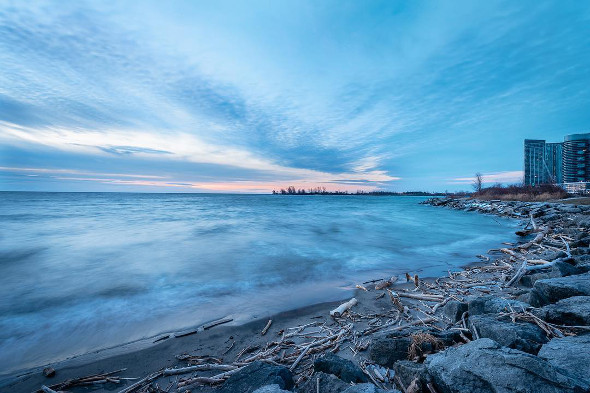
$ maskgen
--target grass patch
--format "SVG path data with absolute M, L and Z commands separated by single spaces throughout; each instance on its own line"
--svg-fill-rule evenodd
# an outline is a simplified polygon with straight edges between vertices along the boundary
M 570 196 L 564 189 L 556 185 L 522 186 L 512 185 L 508 186 L 496 185 L 491 187 L 485 188 L 471 195 L 475 198 L 485 200 L 503 200 L 518 201 L 537 202 L 550 201 L 564 199 Z

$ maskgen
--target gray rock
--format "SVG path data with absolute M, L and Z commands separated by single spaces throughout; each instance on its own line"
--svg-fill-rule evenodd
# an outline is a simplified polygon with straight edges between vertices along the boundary
M 287 390 L 291 390 L 294 385 L 292 375 L 288 368 L 282 366 L 278 366 L 266 363 L 260 361 L 256 361 L 231 376 L 221 387 L 220 392 L 225 393 L 250 393 L 264 386 L 276 384 L 280 389 Z
M 582 255 L 574 257 L 575 263 L 577 265 L 581 264 L 588 263 L 590 262 L 590 255 Z
M 496 314 L 502 312 L 509 312 L 511 308 L 516 311 L 523 310 L 531 306 L 528 304 L 517 300 L 505 299 L 491 295 L 487 295 L 474 298 L 468 302 L 468 312 L 470 316 L 485 314 Z
M 364 384 L 360 384 L 352 386 L 351 386 L 342 392 L 343 393 L 401 393 L 397 390 L 385 390 L 377 388 L 375 385 L 368 383 L 362 383 Z
M 408 350 L 412 340 L 409 336 L 401 337 L 391 337 L 386 335 L 382 335 L 373 339 L 369 347 L 369 358 L 374 362 L 379 365 L 391 368 L 396 361 L 400 360 L 404 360 L 408 358 Z
M 314 370 L 317 372 L 322 372 L 335 375 L 343 381 L 349 383 L 351 382 L 358 383 L 368 382 L 368 377 L 363 372 L 358 365 L 355 364 L 351 361 L 340 357 L 328 351 L 328 353 L 314 361 Z
M 556 278 L 585 273 L 587 270 L 575 265 L 575 260 L 572 258 L 562 258 L 554 261 L 554 264 L 549 271 L 545 271 L 526 275 L 520 278 L 520 284 L 529 287 L 533 287 L 536 281 L 542 279 Z
M 580 380 L 565 375 L 558 369 L 546 361 L 538 357 L 513 349 L 502 347 L 491 339 L 483 338 L 458 347 L 453 347 L 428 357 L 425 363 L 428 371 L 434 381 L 437 390 L 441 393 L 461 393 L 465 392 L 494 393 L 568 393 L 580 392 L 588 388 L 588 384 Z
M 534 311 L 534 313 L 541 318 L 549 322 L 564 325 L 576 326 L 577 325 L 590 325 L 590 296 L 576 296 L 561 300 L 554 304 L 548 305 Z
M 590 335 L 584 335 L 580 336 L 571 336 L 563 338 L 556 338 L 541 347 L 538 356 L 548 361 L 549 363 L 563 371 L 563 373 L 572 377 L 580 379 L 590 384 Z
M 535 273 L 522 276 L 519 282 L 521 285 L 532 288 L 537 280 L 558 277 L 560 277 L 548 272 L 543 272 L 539 273 Z M 529 299 L 530 302 L 530 296 L 528 299 Z
M 377 364 L 385 367 L 392 368 L 395 362 L 402 360 L 407 360 L 409 355 L 409 348 L 412 343 L 412 334 L 423 333 L 428 333 L 435 337 L 438 341 L 438 345 L 433 346 L 431 342 L 425 342 L 420 345 L 420 350 L 422 354 L 431 353 L 439 349 L 438 346 L 442 345 L 444 347 L 450 346 L 462 341 L 458 331 L 442 331 L 442 332 L 421 328 L 414 328 L 403 332 L 399 332 L 377 336 L 372 341 L 369 347 L 369 358 Z
M 315 372 L 313 376 L 298 389 L 298 393 L 317 393 L 317 380 L 319 377 L 320 392 L 325 393 L 339 393 L 343 391 L 351 385 L 343 381 L 334 375 L 321 372 Z
M 584 247 L 580 247 L 576 248 L 571 251 L 571 255 L 576 256 L 582 255 L 586 255 L 590 254 L 590 248 Z
M 431 380 L 426 368 L 425 364 L 406 360 L 402 360 L 395 363 L 393 367 L 395 374 L 401 381 L 406 388 L 417 378 L 420 391 L 424 392 L 428 392 L 426 384 L 430 382 Z
M 552 272 L 560 276 L 564 277 L 572 275 L 576 275 L 582 273 L 583 273 L 580 269 L 575 266 L 574 267 L 575 261 L 573 258 L 567 258 L 563 259 L 555 260 L 555 264 L 552 267 Z
M 560 300 L 574 296 L 590 296 L 590 273 L 585 273 L 583 274 L 558 278 L 545 279 L 536 281 L 531 292 L 531 304 L 536 307 L 542 306 L 550 303 L 554 303 Z
M 454 300 L 450 300 L 443 308 L 443 314 L 447 317 L 453 322 L 460 320 L 464 312 L 468 311 L 468 304 Z
M 513 323 L 510 319 L 506 318 L 500 319 L 490 313 L 485 315 L 477 315 L 469 318 L 469 327 L 472 332 L 474 337 L 477 337 L 475 330 L 480 338 L 489 338 L 504 346 L 516 349 L 533 354 L 536 354 L 544 343 L 548 341 L 544 331 L 535 324 L 527 323 Z
M 257 389 L 252 393 L 290 393 L 290 391 L 285 390 L 281 389 L 279 385 L 277 384 L 273 384 L 271 385 L 267 385 Z
M 544 251 L 538 255 L 538 259 L 542 259 L 550 262 L 556 259 L 566 257 L 567 255 L 565 252 L 561 251 L 556 251 L 546 250 Z M 537 259 L 537 257 L 534 258 Z

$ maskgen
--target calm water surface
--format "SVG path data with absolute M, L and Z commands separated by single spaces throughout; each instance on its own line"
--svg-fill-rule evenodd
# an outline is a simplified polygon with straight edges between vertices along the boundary
M 422 198 L 408 197 L 309 196 L 87 193 L 0 193 L 0 373 L 38 365 L 75 355 L 192 326 L 229 314 L 239 322 L 318 302 L 345 298 L 354 284 L 363 280 L 411 271 L 426 275 L 437 275 L 475 260 L 474 256 L 513 238 L 515 223 L 505 219 L 420 205 Z

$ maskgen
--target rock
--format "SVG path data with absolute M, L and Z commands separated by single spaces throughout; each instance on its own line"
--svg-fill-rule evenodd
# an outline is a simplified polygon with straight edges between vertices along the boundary
M 339 393 L 343 391 L 351 385 L 341 380 L 334 375 L 321 372 L 316 372 L 309 380 L 298 389 L 298 393 L 317 393 L 317 380 L 319 377 L 320 392 L 325 393 Z
M 539 352 L 538 356 L 546 360 L 551 364 L 573 378 L 578 378 L 590 385 L 590 335 L 583 335 L 581 336 L 571 336 L 563 338 L 555 338 L 548 343 L 543 345 Z
M 531 304 L 536 307 L 542 306 L 550 303 L 554 303 L 560 300 L 574 296 L 590 296 L 590 273 L 585 273 L 583 274 L 565 277 L 537 280 L 534 284 L 531 294 Z
M 496 314 L 502 312 L 511 312 L 510 308 L 516 311 L 523 310 L 531 306 L 530 305 L 520 301 L 502 298 L 491 295 L 487 295 L 474 298 L 468 302 L 468 312 L 470 316 L 485 314 Z
M 541 358 L 510 348 L 502 347 L 493 340 L 484 338 L 456 347 L 452 347 L 442 352 L 429 356 L 425 362 L 427 370 L 433 379 L 437 390 L 441 393 L 460 393 L 464 392 L 493 393 L 568 393 L 580 392 L 589 387 L 587 383 L 564 375 L 560 370 Z
M 579 247 L 577 248 L 576 248 L 571 251 L 571 255 L 575 256 L 584 255 L 590 254 L 590 248 L 584 247 Z
M 291 393 L 290 391 L 281 389 L 279 385 L 277 384 L 273 384 L 271 385 L 267 385 L 257 389 L 252 393 Z
M 590 262 L 584 262 L 582 263 L 577 263 L 576 267 L 578 268 L 582 275 L 583 272 L 584 273 L 590 272 Z
M 543 279 L 554 278 L 555 276 L 550 273 L 546 273 L 540 272 L 542 273 L 535 273 L 522 276 L 519 282 L 522 285 L 528 287 L 533 287 L 534 283 L 538 280 Z M 530 301 L 530 296 L 528 297 L 529 301 Z
M 258 389 L 267 385 L 272 385 L 276 384 L 280 389 L 287 390 L 291 390 L 294 385 L 292 375 L 288 368 L 282 366 L 278 366 L 258 361 L 256 361 L 234 374 L 224 383 L 219 391 L 223 393 L 251 393 Z
M 575 260 L 572 258 L 563 258 L 555 261 L 550 271 L 544 270 L 546 271 L 531 274 L 521 277 L 520 282 L 523 286 L 533 287 L 536 280 L 563 277 L 585 273 L 587 270 L 578 266 L 575 266 Z
M 314 361 L 314 370 L 317 372 L 322 372 L 335 375 L 343 381 L 349 383 L 351 382 L 358 383 L 368 382 L 368 378 L 359 367 L 351 361 L 340 357 L 328 351 L 328 353 Z
M 396 361 L 405 360 L 408 358 L 408 350 L 412 340 L 409 336 L 395 337 L 386 336 L 379 336 L 373 339 L 369 347 L 369 358 L 374 362 L 382 366 L 391 368 Z
M 54 377 L 56 373 L 55 369 L 54 369 L 51 367 L 47 367 L 43 369 L 43 375 L 48 378 Z
M 454 300 L 450 300 L 443 308 L 443 314 L 450 319 L 453 323 L 461 319 L 464 312 L 468 311 L 468 304 Z
M 550 262 L 556 259 L 566 257 L 567 255 L 565 252 L 561 251 L 557 251 L 545 250 L 537 256 L 536 255 L 535 259 L 540 259 L 545 260 Z
M 456 343 L 463 342 L 458 331 L 442 331 L 442 332 L 421 328 L 414 328 L 403 332 L 396 332 L 392 334 L 387 334 L 375 337 L 372 341 L 369 347 L 369 358 L 377 364 L 389 368 L 393 367 L 394 363 L 400 360 L 407 360 L 409 356 L 409 349 L 413 340 L 412 335 L 423 333 L 431 334 L 437 341 L 434 346 L 430 341 L 422 342 L 419 347 L 421 354 L 431 353 L 444 347 L 450 346 Z
M 561 300 L 554 304 L 545 306 L 534 311 L 535 315 L 536 315 L 548 322 L 563 325 L 575 326 L 578 325 L 590 325 L 590 296 L 576 296 Z
M 395 374 L 401 381 L 406 388 L 416 379 L 418 380 L 418 386 L 422 392 L 428 392 L 426 384 L 430 382 L 431 380 L 426 368 L 425 364 L 406 360 L 402 360 L 395 363 L 393 367 Z
M 564 259 L 556 260 L 554 265 L 552 267 L 552 272 L 557 274 L 560 276 L 564 277 L 572 275 L 576 275 L 582 273 L 583 273 L 580 269 L 575 266 L 574 267 L 575 261 L 573 258 L 566 258 Z
M 349 387 L 341 393 L 401 393 L 397 390 L 385 390 L 377 388 L 375 385 L 368 383 L 365 383 L 356 385 Z
M 477 337 L 475 330 L 480 338 L 489 338 L 504 346 L 516 349 L 533 354 L 536 354 L 544 343 L 548 341 L 544 331 L 535 324 L 518 322 L 514 324 L 509 318 L 499 318 L 490 314 L 478 315 L 469 318 L 469 327 L 472 332 L 474 337 Z

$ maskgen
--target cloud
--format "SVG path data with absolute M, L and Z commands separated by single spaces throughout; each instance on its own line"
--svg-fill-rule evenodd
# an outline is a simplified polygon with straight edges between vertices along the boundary
M 217 177 L 221 183 L 234 181 L 237 171 L 251 181 L 368 181 L 378 187 L 401 186 L 416 189 L 446 186 L 453 173 L 509 172 L 522 161 L 522 141 L 525 137 L 555 139 L 588 126 L 590 115 L 586 108 L 590 100 L 589 78 L 590 6 L 584 3 L 490 2 L 393 2 L 377 0 L 359 3 L 297 1 L 272 3 L 222 1 L 211 4 L 187 2 L 172 3 L 22 2 L 0 6 L 0 149 L 27 151 L 38 162 L 41 151 L 57 161 L 56 154 L 80 157 L 80 166 L 134 164 L 158 174 L 162 165 L 186 169 L 199 167 L 201 176 Z M 8 167 L 26 159 L 12 157 Z M 426 183 L 428 177 L 442 179 L 437 183 Z M 185 173 L 167 174 L 182 178 Z

